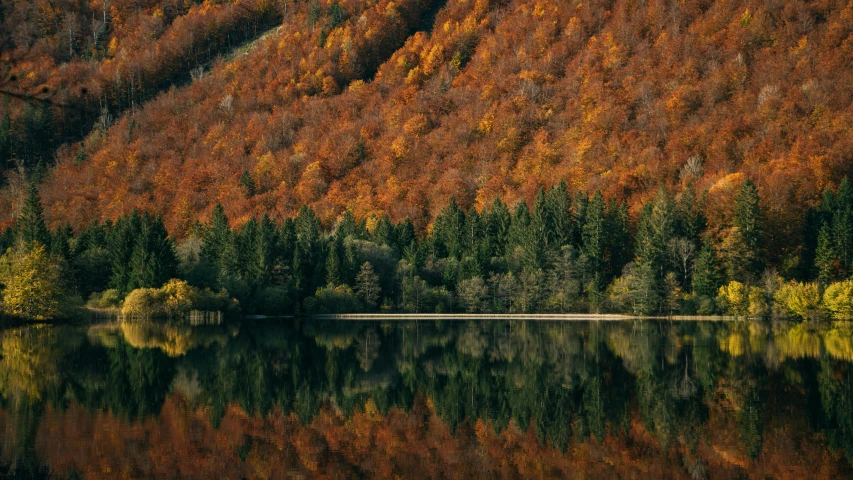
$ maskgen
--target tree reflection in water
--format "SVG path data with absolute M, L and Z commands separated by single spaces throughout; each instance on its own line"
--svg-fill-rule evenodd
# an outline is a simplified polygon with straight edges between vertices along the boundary
M 3 433 L 0 474 L 71 477 L 190 477 L 279 478 L 298 473 L 313 477 L 519 477 L 626 476 L 692 478 L 772 477 L 777 478 L 838 478 L 853 475 L 853 387 L 851 326 L 843 324 L 672 323 L 645 321 L 618 323 L 576 322 L 369 322 L 297 321 L 285 323 L 264 322 L 202 327 L 148 324 L 113 324 L 88 327 L 38 327 L 4 331 L 0 336 L 0 429 Z

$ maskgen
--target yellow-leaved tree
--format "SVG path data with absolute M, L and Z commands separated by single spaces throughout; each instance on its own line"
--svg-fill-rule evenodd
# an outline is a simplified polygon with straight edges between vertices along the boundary
M 2 294 L 4 311 L 9 314 L 33 320 L 47 320 L 55 318 L 60 315 L 65 294 L 59 262 L 50 256 L 43 245 L 37 241 L 30 249 L 20 248 L 9 249 L 0 259 L 0 281 L 4 286 Z

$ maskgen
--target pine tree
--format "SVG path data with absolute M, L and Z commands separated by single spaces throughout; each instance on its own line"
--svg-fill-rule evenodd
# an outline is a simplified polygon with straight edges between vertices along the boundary
M 572 206 L 571 198 L 565 183 L 562 181 L 557 185 L 549 190 L 546 197 L 546 203 L 550 214 L 551 222 L 550 229 L 548 236 L 550 240 L 549 244 L 556 249 L 571 244 L 573 225 Z
M 488 244 L 491 248 L 490 257 L 503 257 L 506 253 L 506 248 L 509 232 L 512 222 L 512 216 L 506 204 L 496 198 L 487 212 L 483 217 L 485 234 L 488 239 Z
M 240 178 L 239 183 L 241 187 L 243 187 L 246 197 L 246 198 L 250 198 L 254 196 L 256 192 L 256 185 L 254 180 L 248 170 L 244 170 Z
M 342 284 L 342 263 L 339 255 L 340 245 L 337 241 L 333 240 L 330 245 L 326 261 L 326 282 L 328 286 L 333 287 Z
M 383 215 L 377 223 L 372 235 L 373 241 L 380 245 L 394 246 L 396 243 L 394 226 L 390 221 L 387 216 Z
M 753 274 L 758 274 L 763 271 L 764 265 L 762 251 L 763 247 L 762 214 L 759 203 L 759 197 L 757 187 L 747 178 L 735 200 L 734 215 L 734 225 L 739 231 L 746 249 L 749 255 L 747 266 Z
M 607 222 L 604 199 L 600 191 L 596 191 L 586 209 L 582 231 L 582 246 L 581 253 L 585 256 L 589 266 L 591 281 L 591 290 L 597 293 L 603 291 L 605 283 L 605 276 L 607 240 Z
M 815 266 L 818 273 L 818 278 L 822 284 L 827 285 L 835 278 L 835 273 L 837 261 L 837 254 L 832 236 L 830 232 L 830 224 L 824 224 L 819 233 L 818 240 L 815 256 Z
M 534 266 L 536 262 L 536 253 L 535 238 L 531 226 L 531 218 L 529 209 L 527 203 L 522 200 L 517 203 L 507 237 L 507 244 L 506 253 L 511 264 L 516 272 L 521 272 L 525 267 Z
M 214 208 L 211 220 L 204 237 L 201 249 L 201 256 L 213 264 L 219 266 L 221 263 L 222 256 L 228 244 L 232 242 L 232 233 L 230 229 L 228 219 L 221 204 L 217 204 Z
M 22 241 L 28 248 L 37 243 L 45 246 L 49 246 L 51 237 L 45 223 L 43 210 L 37 185 L 34 183 L 30 183 L 27 196 L 23 205 L 22 210 L 17 222 L 17 227 Z
M 414 226 L 408 217 L 395 226 L 395 238 L 397 243 L 398 251 L 401 252 L 414 241 L 416 241 L 416 238 Z
M 63 259 L 68 262 L 71 258 L 71 252 L 70 241 L 73 235 L 73 231 L 70 223 L 66 223 L 64 226 L 60 228 L 51 236 L 50 247 L 50 254 L 55 257 Z
M 463 251 L 464 243 L 464 236 L 465 214 L 461 209 L 457 203 L 455 197 L 451 197 L 449 204 L 440 213 L 436 218 L 432 234 L 435 240 L 437 249 L 436 254 L 439 256 L 447 256 L 459 259 Z
M 836 249 L 840 268 L 843 276 L 849 276 L 853 271 L 853 190 L 846 176 L 839 186 L 837 192 L 837 203 L 832 222 L 832 234 Z
M 710 241 L 706 239 L 694 262 L 692 283 L 693 293 L 696 296 L 704 296 L 712 298 L 716 297 L 718 290 L 722 283 L 721 278 L 719 261 Z
M 535 198 L 533 211 L 531 217 L 531 227 L 534 240 L 541 248 L 539 250 L 544 250 L 550 247 L 554 241 L 552 237 L 554 228 L 554 221 L 546 201 L 544 190 L 540 188 Z
M 609 254 L 609 264 L 607 270 L 607 280 L 620 275 L 624 267 L 631 259 L 630 231 L 629 230 L 629 216 L 627 204 L 623 202 L 618 204 L 613 200 L 607 212 L 607 230 Z

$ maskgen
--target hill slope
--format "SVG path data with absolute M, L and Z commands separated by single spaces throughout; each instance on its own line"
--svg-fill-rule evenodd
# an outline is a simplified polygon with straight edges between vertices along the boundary
M 305 202 L 330 224 L 347 208 L 362 217 L 387 212 L 393 220 L 409 217 L 420 227 L 425 227 L 453 194 L 463 207 L 487 205 L 497 195 L 509 202 L 532 198 L 538 188 L 562 179 L 578 190 L 602 190 L 606 196 L 625 198 L 635 207 L 662 183 L 677 188 L 691 182 L 708 193 L 711 229 L 726 224 L 733 195 L 745 175 L 759 184 L 772 240 L 781 248 L 799 226 L 805 208 L 825 188 L 853 171 L 853 6 L 840 1 L 790 2 L 640 2 L 624 0 L 585 3 L 544 0 L 355 1 L 291 3 L 279 31 L 242 56 L 215 64 L 203 78 L 166 92 L 123 115 L 112 127 L 93 131 L 82 144 L 62 147 L 41 189 L 48 217 L 56 224 L 68 220 L 79 226 L 98 218 L 112 218 L 137 207 L 162 211 L 168 228 L 180 236 L 198 217 L 205 218 L 218 201 L 238 223 L 256 213 L 291 214 Z M 16 210 L 15 188 L 6 188 L 0 203 L 9 216 Z

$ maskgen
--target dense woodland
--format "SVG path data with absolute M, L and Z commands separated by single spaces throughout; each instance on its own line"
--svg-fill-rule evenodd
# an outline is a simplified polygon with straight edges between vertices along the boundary
M 161 217 L 140 210 L 112 221 L 96 222 L 76 233 L 70 225 L 52 231 L 47 228 L 36 185 L 32 184 L 18 220 L 0 234 L 0 283 L 5 313 L 23 318 L 44 319 L 66 316 L 85 303 L 89 308 L 119 311 L 126 315 L 183 318 L 190 310 L 272 315 L 369 312 L 467 312 L 471 313 L 612 312 L 635 314 L 726 314 L 745 317 L 853 318 L 853 188 L 845 178 L 836 190 L 827 189 L 819 206 L 809 210 L 794 254 L 774 262 L 767 253 L 766 220 L 756 186 L 747 179 L 733 201 L 731 223 L 716 234 L 708 229 L 706 194 L 696 195 L 690 187 L 675 197 L 662 186 L 635 219 L 624 202 L 606 201 L 601 193 L 571 192 L 564 182 L 538 192 L 532 205 L 522 201 L 510 207 L 498 199 L 482 211 L 462 209 L 452 197 L 427 234 L 419 234 L 411 221 L 392 222 L 386 217 L 359 220 L 348 210 L 332 229 L 324 229 L 318 216 L 308 205 L 278 225 L 266 215 L 251 218 L 240 227 L 232 227 L 222 206 L 217 205 L 209 222 L 195 222 L 187 236 L 179 240 L 168 232 Z
M 731 200 L 745 178 L 751 178 L 763 196 L 769 259 L 776 263 L 794 249 L 808 209 L 818 204 L 821 192 L 852 172 L 851 106 L 853 6 L 841 1 L 701 1 L 685 2 L 616 0 L 588 3 L 541 0 L 282 1 L 193 2 L 108 0 L 91 2 L 2 0 L 0 156 L 6 165 L 0 211 L 7 222 L 18 215 L 29 179 L 40 179 L 48 223 L 55 228 L 69 222 L 77 232 L 94 221 L 115 220 L 137 209 L 154 209 L 175 238 L 185 238 L 197 218 L 209 218 L 218 203 L 236 227 L 266 212 L 279 223 L 309 205 L 327 229 L 348 209 L 360 220 L 386 214 L 395 223 L 409 217 L 418 232 L 427 231 L 452 195 L 464 211 L 486 209 L 496 196 L 509 205 L 534 200 L 537 191 L 561 178 L 573 189 L 625 202 L 635 218 L 661 185 L 678 195 L 691 183 L 709 196 L 708 227 L 716 233 L 729 221 Z M 278 30 L 252 44 L 243 43 L 278 25 Z

